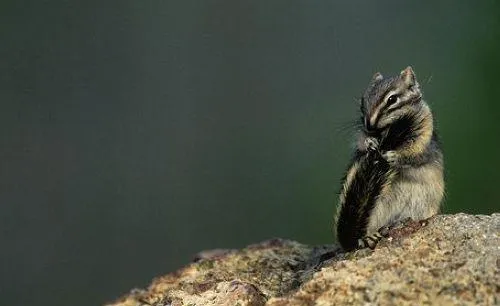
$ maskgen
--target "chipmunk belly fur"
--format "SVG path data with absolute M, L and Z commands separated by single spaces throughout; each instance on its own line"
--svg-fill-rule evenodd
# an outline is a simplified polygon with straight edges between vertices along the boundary
M 412 69 L 408 67 L 397 77 L 385 79 L 379 74 L 375 75 L 363 98 L 361 107 L 363 127 L 351 165 L 346 173 L 341 190 L 336 220 L 336 230 L 337 238 L 344 249 L 349 250 L 365 246 L 374 247 L 381 237 L 380 229 L 409 218 L 416 220 L 426 219 L 438 213 L 444 193 L 443 158 L 434 128 L 433 117 L 429 107 L 423 100 L 418 83 Z
M 380 194 L 369 218 L 366 230 L 367 234 L 376 233 L 380 228 L 408 218 L 415 220 L 420 220 L 428 218 L 438 213 L 440 208 L 440 204 L 444 194 L 444 183 L 441 166 L 432 164 L 413 168 L 402 169 L 399 173 L 395 174 L 384 192 Z

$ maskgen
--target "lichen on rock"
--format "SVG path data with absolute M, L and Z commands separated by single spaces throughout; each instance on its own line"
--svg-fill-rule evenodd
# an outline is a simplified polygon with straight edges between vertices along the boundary
M 500 305 L 500 214 L 481 216 L 458 214 L 454 215 L 440 215 L 423 222 L 409 222 L 402 227 L 391 230 L 389 238 L 382 240 L 375 250 L 366 249 L 345 253 L 336 245 L 310 247 L 290 240 L 274 239 L 239 250 L 219 250 L 200 253 L 196 261 L 177 271 L 154 280 L 147 290 L 135 290 L 110 305 L 117 306 L 153 305 L 157 306 L 178 305 L 333 305 L 355 304 L 408 305 L 422 304 L 445 305 Z

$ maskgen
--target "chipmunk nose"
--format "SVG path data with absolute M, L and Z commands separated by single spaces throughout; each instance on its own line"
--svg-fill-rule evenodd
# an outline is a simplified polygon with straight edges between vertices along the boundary
M 364 119 L 364 124 L 367 131 L 370 132 L 374 130 L 374 127 L 370 124 L 370 120 L 368 116 L 367 115 Z

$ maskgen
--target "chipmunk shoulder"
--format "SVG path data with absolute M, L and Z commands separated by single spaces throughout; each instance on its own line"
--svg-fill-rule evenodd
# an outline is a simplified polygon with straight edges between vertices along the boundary
M 378 72 L 374 75 L 361 100 L 360 107 L 361 128 L 352 160 L 344 177 L 340 193 L 335 223 L 336 236 L 342 247 L 347 250 L 368 246 L 373 248 L 382 237 L 382 230 L 408 218 L 419 220 L 429 218 L 439 212 L 444 193 L 443 156 L 434 126 L 434 119 L 430 107 L 423 99 L 421 90 L 414 72 L 411 67 L 407 67 L 397 76 L 385 78 Z

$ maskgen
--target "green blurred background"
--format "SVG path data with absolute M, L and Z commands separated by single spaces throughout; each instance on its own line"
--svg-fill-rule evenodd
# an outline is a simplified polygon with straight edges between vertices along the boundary
M 214 248 L 237 248 L 272 237 L 292 238 L 307 244 L 332 243 L 332 220 L 337 191 L 352 148 L 352 121 L 357 118 L 357 102 L 374 72 L 392 75 L 412 64 L 435 115 L 444 144 L 447 178 L 446 213 L 461 212 L 487 214 L 498 211 L 498 117 L 500 113 L 500 6 L 497 1 L 420 1 L 405 5 L 400 1 L 352 1 L 348 3 L 299 1 L 2 1 L 0 5 L 0 152 L 1 156 L 0 187 L 0 305 L 98 305 L 117 297 L 136 286 L 145 286 L 153 277 L 172 271 L 189 261 L 197 251 Z

